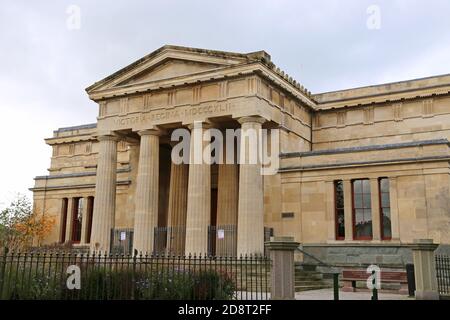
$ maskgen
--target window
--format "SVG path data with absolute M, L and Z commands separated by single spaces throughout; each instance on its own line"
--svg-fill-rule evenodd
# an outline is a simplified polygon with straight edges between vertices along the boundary
M 372 221 L 371 200 L 371 196 L 370 181 L 366 179 L 362 180 L 354 180 L 352 183 L 353 207 L 353 231 L 355 240 L 372 240 Z
M 344 204 L 344 200 L 343 181 L 334 181 L 334 190 L 335 196 L 334 194 L 335 206 L 335 224 L 336 240 L 345 240 L 345 227 Z
M 67 216 L 68 204 L 68 200 L 67 198 L 63 198 L 62 201 L 61 213 L 60 218 L 60 243 L 64 243 L 66 239 L 66 230 Z
M 381 238 L 384 240 L 389 240 L 392 238 L 391 225 L 390 198 L 389 187 L 389 178 L 379 178 L 379 194 L 380 212 Z
M 72 226 L 72 242 L 77 243 L 79 243 L 81 239 L 82 221 L 83 203 L 83 199 L 81 198 L 75 198 L 73 199 Z

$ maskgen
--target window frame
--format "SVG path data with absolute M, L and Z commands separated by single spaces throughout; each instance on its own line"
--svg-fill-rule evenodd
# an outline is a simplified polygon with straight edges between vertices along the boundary
M 339 236 L 339 231 L 338 214 L 338 210 L 342 208 L 337 208 L 337 183 L 342 183 L 342 188 L 343 186 L 343 180 L 337 180 L 333 181 L 333 189 L 334 213 L 335 233 L 335 240 L 338 241 L 344 241 L 345 239 L 345 204 L 342 209 L 344 210 L 344 236 Z M 343 195 L 343 199 L 345 197 L 344 193 Z M 342 192 L 343 194 L 343 189 Z
M 82 223 L 83 216 L 83 212 L 81 212 L 81 217 L 81 221 L 78 220 L 78 216 L 80 213 L 80 202 L 84 199 L 81 197 L 76 197 L 71 200 L 73 201 L 72 208 L 72 231 L 70 239 L 72 244 L 77 244 L 81 243 L 82 229 L 83 221 Z M 79 227 L 79 232 L 80 234 L 79 239 L 75 239 L 78 238 L 78 229 Z M 82 205 L 84 206 L 84 202 Z
M 390 181 L 388 177 L 382 177 L 378 178 L 378 192 L 380 223 L 380 236 L 381 240 L 387 241 L 392 240 L 392 219 L 390 191 Z M 389 186 L 389 190 L 387 193 L 389 197 L 389 206 L 391 222 L 391 236 L 387 238 L 384 234 L 384 215 L 382 203 L 382 199 L 381 182 L 383 180 L 388 180 Z
M 373 213 L 372 203 L 371 201 L 371 206 L 370 208 L 372 221 L 371 219 L 372 227 L 372 235 L 370 236 L 363 236 L 357 237 L 356 230 L 356 217 L 355 198 L 355 194 L 354 185 L 355 181 L 369 181 L 369 185 L 371 188 L 370 183 L 370 179 L 366 178 L 361 178 L 363 179 L 355 179 L 351 180 L 351 185 L 352 207 L 352 224 L 353 240 L 362 241 L 372 241 L 373 239 Z M 372 189 L 370 193 L 370 199 L 372 196 Z M 364 195 L 364 189 L 362 194 Z

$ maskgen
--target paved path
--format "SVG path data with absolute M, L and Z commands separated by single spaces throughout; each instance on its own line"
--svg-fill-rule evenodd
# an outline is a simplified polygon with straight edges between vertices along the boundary
M 333 289 L 322 289 L 320 290 L 307 291 L 301 292 L 297 292 L 295 296 L 297 300 L 333 300 Z M 368 292 L 344 292 L 341 290 L 339 294 L 340 300 L 371 300 L 372 293 Z M 381 292 L 383 293 L 379 293 L 379 300 L 413 300 L 415 299 L 404 295 L 395 294 L 391 293 L 385 293 Z

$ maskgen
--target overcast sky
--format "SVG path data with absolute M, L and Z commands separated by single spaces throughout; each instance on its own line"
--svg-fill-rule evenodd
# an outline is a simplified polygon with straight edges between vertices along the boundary
M 132 1 L 76 1 L 38 1 L 0 0 L 0 138 L 2 143 L 0 158 L 0 209 L 8 204 L 17 192 L 27 193 L 27 189 L 34 185 L 33 176 L 45 175 L 50 164 L 51 149 L 42 139 L 52 136 L 52 130 L 62 127 L 96 122 L 97 105 L 89 100 L 84 90 L 88 86 L 165 44 L 170 44 L 238 52 L 267 51 L 275 63 L 314 93 L 441 74 L 450 73 L 450 0 L 404 0 L 368 1 L 362 0 L 256 1 L 193 1 Z M 80 10 L 80 23 L 78 28 L 76 14 Z

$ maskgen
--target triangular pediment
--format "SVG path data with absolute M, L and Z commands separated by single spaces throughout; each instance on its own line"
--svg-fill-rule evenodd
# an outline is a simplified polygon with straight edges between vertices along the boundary
M 223 67 L 223 65 L 208 63 L 196 62 L 187 60 L 169 59 L 167 61 L 153 68 L 150 68 L 118 84 L 118 86 L 144 83 L 180 77 L 194 74 L 212 70 Z
M 170 79 L 178 79 L 198 74 L 202 74 L 223 68 L 234 66 L 242 65 L 259 58 L 260 52 L 245 54 L 201 49 L 173 46 L 165 46 L 148 55 L 87 88 L 86 90 L 90 95 L 107 90 L 109 91 L 122 88 L 127 88 L 143 84 L 152 84 Z

